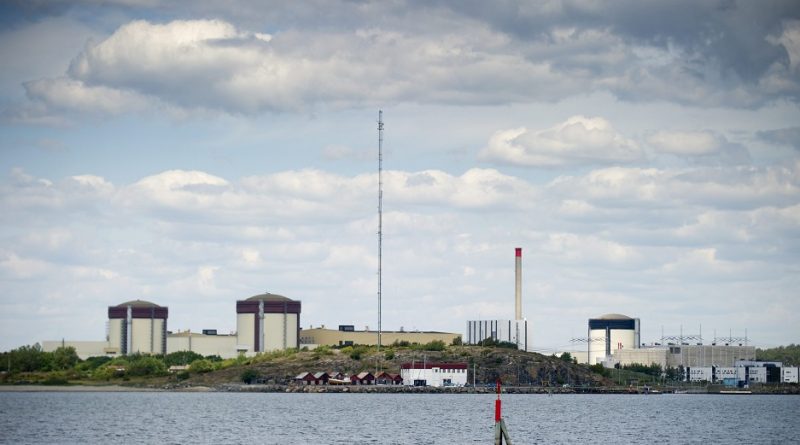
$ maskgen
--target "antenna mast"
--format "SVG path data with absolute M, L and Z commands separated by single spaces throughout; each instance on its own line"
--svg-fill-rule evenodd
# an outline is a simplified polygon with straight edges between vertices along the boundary
M 378 129 L 378 313 L 379 317 L 378 322 L 378 328 L 377 351 L 380 351 L 382 331 L 382 154 L 383 132 L 384 127 L 382 119 L 382 110 L 379 110 Z

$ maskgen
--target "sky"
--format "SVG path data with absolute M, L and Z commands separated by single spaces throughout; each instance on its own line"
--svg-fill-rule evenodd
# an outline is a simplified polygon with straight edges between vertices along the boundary
M 0 3 L 0 295 L 0 351 L 47 340 L 103 340 L 108 306 L 139 298 L 169 307 L 169 330 L 236 330 L 235 301 L 268 291 L 302 301 L 301 327 L 347 324 L 375 329 L 378 323 L 378 110 L 383 111 L 383 170 L 382 329 L 464 332 L 467 320 L 514 318 L 514 247 L 523 248 L 523 312 L 532 327 L 533 348 L 546 353 L 586 347 L 571 341 L 586 334 L 588 318 L 615 312 L 641 319 L 642 342 L 659 342 L 662 335 L 701 334 L 708 344 L 716 337 L 747 335 L 750 344 L 767 347 L 800 342 L 800 5 L 797 1 L 414 1 L 175 1 L 163 0 L 11 1 Z

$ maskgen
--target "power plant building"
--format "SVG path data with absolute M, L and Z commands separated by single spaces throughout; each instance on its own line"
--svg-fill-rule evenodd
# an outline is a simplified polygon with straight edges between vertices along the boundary
M 237 321 L 237 344 L 248 353 L 253 353 L 292 348 L 299 348 L 300 317 L 301 303 L 280 295 L 266 293 L 261 295 L 257 295 L 236 303 Z
M 527 319 L 522 316 L 522 248 L 515 248 L 515 320 L 471 320 L 467 321 L 465 344 L 478 344 L 488 339 L 516 344 L 518 349 L 528 351 L 532 349 L 531 336 L 532 332 L 529 328 Z
M 377 345 L 378 332 L 374 330 L 355 330 L 353 325 L 340 325 L 338 330 L 327 329 L 323 326 L 318 328 L 300 329 L 300 346 L 311 348 L 324 345 L 331 346 L 364 345 L 373 346 Z M 382 345 L 389 346 L 396 342 L 401 342 L 425 344 L 434 341 L 441 341 L 448 345 L 452 344 L 455 339 L 460 338 L 462 334 L 434 331 L 381 331 Z
M 200 332 L 184 331 L 167 331 L 168 308 L 148 301 L 136 300 L 109 307 L 106 341 L 43 341 L 42 346 L 44 351 L 53 351 L 61 346 L 74 347 L 81 360 L 94 356 L 119 356 L 136 353 L 147 354 L 167 354 L 180 351 L 191 351 L 204 356 L 215 355 L 225 358 L 234 358 L 241 354 L 250 356 L 263 352 L 303 347 L 355 345 L 377 345 L 378 332 L 368 330 L 358 331 L 351 325 L 341 325 L 338 330 L 320 328 L 300 329 L 301 302 L 278 294 L 264 293 L 236 302 L 237 332 L 219 335 L 216 329 L 205 329 Z M 448 345 L 461 338 L 461 334 L 431 331 L 382 331 L 382 344 L 389 345 L 395 342 L 426 343 L 441 341 Z
M 229 335 L 218 335 L 216 329 L 205 329 L 202 333 L 187 331 L 173 333 L 167 329 L 168 308 L 148 301 L 135 300 L 108 307 L 107 341 L 42 341 L 43 351 L 53 351 L 61 346 L 74 347 L 79 357 L 83 359 L 93 356 L 119 356 L 137 353 L 146 354 L 166 354 L 179 351 L 191 351 L 203 355 L 217 355 L 223 358 L 234 358 L 241 354 L 250 356 L 262 352 L 299 347 L 301 302 L 279 295 L 267 293 L 236 302 L 237 332 Z
M 640 342 L 640 322 L 638 318 L 633 318 L 620 314 L 607 314 L 588 320 L 588 362 L 592 365 L 606 361 L 611 357 L 612 353 L 623 350 L 639 348 Z
M 115 306 L 108 307 L 108 352 L 123 355 L 136 353 L 149 354 L 165 354 L 167 350 L 167 327 L 168 309 L 148 301 L 134 300 Z
M 755 346 L 719 345 L 664 345 L 643 347 L 638 349 L 621 349 L 613 352 L 612 363 L 623 365 L 641 364 L 646 365 L 657 364 L 663 369 L 680 367 L 689 368 L 732 367 L 742 360 L 756 360 L 756 350 Z

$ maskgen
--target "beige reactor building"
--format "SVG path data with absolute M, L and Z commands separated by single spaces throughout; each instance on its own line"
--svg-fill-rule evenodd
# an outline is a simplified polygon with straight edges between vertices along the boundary
M 148 301 L 134 300 L 108 307 L 107 335 L 105 341 L 42 341 L 43 350 L 52 351 L 63 346 L 74 347 L 79 357 L 83 359 L 94 356 L 118 356 L 137 353 L 146 354 L 167 354 L 180 351 L 192 351 L 204 356 L 217 355 L 223 358 L 234 358 L 241 354 L 251 356 L 262 352 L 305 347 L 312 349 L 319 345 L 338 346 L 353 344 L 376 345 L 378 335 L 377 331 L 356 331 L 352 325 L 341 325 L 338 330 L 319 328 L 300 330 L 301 302 L 281 295 L 264 293 L 236 302 L 236 332 L 228 334 L 218 334 L 216 329 L 205 329 L 200 332 L 168 330 L 168 308 Z M 437 340 L 450 344 L 461 334 L 429 331 L 382 331 L 382 344 L 389 345 L 395 342 L 426 343 Z

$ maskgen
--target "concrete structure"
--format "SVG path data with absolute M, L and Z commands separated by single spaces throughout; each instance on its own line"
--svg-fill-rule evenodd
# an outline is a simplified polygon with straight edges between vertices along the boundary
M 109 321 L 107 338 L 108 342 L 107 353 L 124 355 L 136 353 L 151 354 L 165 354 L 167 349 L 167 326 L 168 308 L 160 306 L 148 301 L 138 300 L 133 300 L 108 308 L 108 315 Z
M 234 358 L 240 353 L 247 353 L 247 349 L 238 349 L 238 336 L 234 334 L 228 335 L 206 334 L 188 331 L 174 333 L 170 332 L 167 335 L 167 354 L 180 351 L 191 351 L 204 356 L 217 355 L 224 359 L 230 358 Z
M 299 348 L 300 343 L 299 339 L 301 303 L 280 295 L 267 293 L 258 295 L 236 303 L 237 321 L 237 350 L 253 353 L 292 348 Z
M 633 318 L 620 314 L 606 314 L 596 318 L 588 320 L 588 353 L 590 365 L 609 361 L 611 354 L 617 351 L 625 349 L 637 349 L 640 344 L 640 322 L 638 318 Z
M 413 362 L 401 364 L 401 376 L 403 380 L 403 384 L 409 386 L 432 386 L 436 387 L 447 386 L 465 386 L 467 382 L 467 363 L 437 363 Z
M 515 320 L 523 320 L 522 311 L 522 262 L 522 248 L 515 248 Z
M 377 331 L 371 330 L 355 331 L 352 325 L 341 325 L 338 330 L 328 329 L 322 327 L 318 328 L 300 329 L 300 346 L 312 348 L 322 345 L 334 346 L 357 345 L 366 345 L 373 346 L 377 344 Z M 424 344 L 434 341 L 441 341 L 450 346 L 456 338 L 460 338 L 462 334 L 431 331 L 382 331 L 382 345 L 390 345 L 396 342 L 403 342 Z
M 527 320 L 471 320 L 467 322 L 467 335 L 465 341 L 466 344 L 477 344 L 486 339 L 507 342 L 516 344 L 518 349 L 527 351 L 531 346 L 530 340 L 531 334 Z
M 781 383 L 793 383 L 795 384 L 800 383 L 799 368 L 797 367 L 781 367 Z
M 522 316 L 522 248 L 515 248 L 515 320 L 471 320 L 467 321 L 465 344 L 477 344 L 487 339 L 512 343 L 516 344 L 518 349 L 528 351 L 532 349 L 532 344 L 531 340 L 532 332 L 529 328 L 527 319 Z
M 42 341 L 43 350 L 52 351 L 62 346 L 73 346 L 81 360 L 94 356 L 113 356 L 137 353 L 148 354 L 164 354 L 181 351 L 192 351 L 204 356 L 217 355 L 223 358 L 234 358 L 240 354 L 253 355 L 260 352 L 299 347 L 299 330 L 301 303 L 283 296 L 266 293 L 236 302 L 238 332 L 227 335 L 217 335 L 216 329 L 206 329 L 201 334 L 188 331 L 174 333 L 167 331 L 168 308 L 148 301 L 135 300 L 109 307 L 106 341 L 81 342 L 71 341 Z
M 665 369 L 669 368 L 708 367 L 714 366 L 723 367 L 735 367 L 740 360 L 755 360 L 755 347 L 751 346 L 694 345 L 672 345 L 670 346 L 658 346 L 642 347 L 638 349 L 621 349 L 614 351 L 611 360 L 612 364 L 628 365 L 637 364 L 647 365 L 656 364 Z

